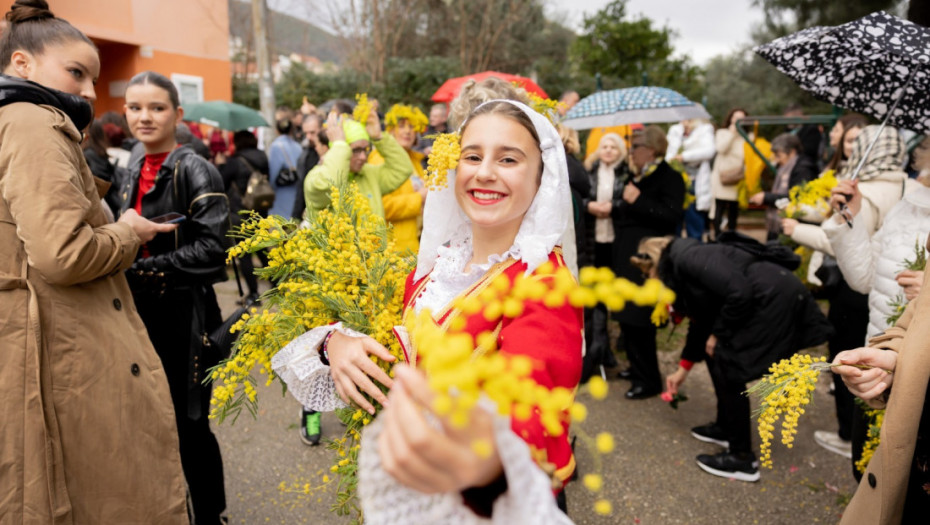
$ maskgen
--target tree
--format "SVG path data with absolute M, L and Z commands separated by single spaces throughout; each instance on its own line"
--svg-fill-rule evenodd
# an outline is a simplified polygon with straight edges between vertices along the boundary
M 641 16 L 632 19 L 627 16 L 627 0 L 615 0 L 593 15 L 584 17 L 582 34 L 573 43 L 570 53 L 580 72 L 592 75 L 599 73 L 619 80 L 622 85 L 639 85 L 645 82 L 651 85 L 660 85 L 678 90 L 687 96 L 698 96 L 701 91 L 701 70 L 691 63 L 689 57 L 673 57 L 675 50 L 672 44 L 675 32 L 667 27 L 654 27 L 652 20 Z
M 351 47 L 350 66 L 369 74 L 373 82 L 382 82 L 388 73 L 386 66 L 390 58 L 422 58 L 426 55 L 457 59 L 459 71 L 466 74 L 497 68 L 512 73 L 530 73 L 543 48 L 550 58 L 565 61 L 571 34 L 566 28 L 553 29 L 554 22 L 545 20 L 542 0 L 353 0 L 332 4 L 333 25 Z M 545 39 L 546 34 L 558 36 L 555 41 Z
M 265 0 L 252 0 L 252 17 L 256 59 L 257 68 L 259 76 L 258 82 L 260 110 L 266 121 L 270 123 L 274 121 L 275 106 L 274 85 L 271 69 L 271 57 L 268 45 L 267 30 L 267 6 Z M 271 139 L 270 135 L 265 135 L 264 140 L 266 149 L 270 147 Z
M 331 3 L 329 8 L 333 18 L 332 23 L 343 38 L 349 50 L 349 64 L 359 71 L 368 74 L 373 82 L 378 82 L 384 79 L 386 63 L 389 57 L 397 56 L 399 45 L 416 25 L 417 17 L 410 14 L 418 12 L 424 2 L 420 0 L 352 0 L 347 2 Z
M 706 109 L 719 119 L 723 118 L 730 109 L 738 107 L 744 109 L 751 115 L 780 115 L 789 104 L 796 103 L 800 104 L 808 114 L 821 114 L 830 112 L 830 106 L 817 100 L 802 90 L 791 80 L 756 54 L 748 46 L 729 55 L 720 55 L 711 59 L 705 66 L 706 100 Z
M 846 0 L 754 0 L 754 5 L 762 7 L 765 17 L 765 26 L 773 36 L 782 36 L 796 31 L 801 28 L 816 26 L 833 26 L 857 19 L 879 10 L 894 11 L 900 9 L 908 0 L 857 0 L 853 2 Z M 914 0 L 912 4 L 918 1 Z
M 751 51 L 751 45 L 729 55 L 722 55 L 714 58 L 706 64 L 707 110 L 720 119 L 732 107 L 742 107 L 752 114 L 780 115 L 789 104 L 800 104 L 808 114 L 823 114 L 832 112 L 831 105 L 819 101 L 801 89 L 789 78 Z M 763 44 L 804 28 L 819 25 L 840 25 L 879 10 L 901 11 L 903 0 L 859 0 L 853 3 L 846 0 L 754 0 L 754 4 L 762 9 L 765 16 L 764 21 L 752 31 L 752 41 L 756 44 Z

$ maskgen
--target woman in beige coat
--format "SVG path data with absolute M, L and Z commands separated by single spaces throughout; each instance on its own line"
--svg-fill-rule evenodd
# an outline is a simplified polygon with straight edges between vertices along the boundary
M 873 407 L 886 409 L 880 437 L 880 445 L 876 450 L 853 498 L 843 515 L 842 525 L 887 525 L 926 523 L 926 510 L 930 500 L 930 409 L 927 398 L 930 369 L 930 293 L 921 293 L 911 302 L 896 325 L 870 340 L 869 346 L 839 353 L 833 363 L 869 365 L 875 367 L 867 370 L 846 366 L 833 368 L 834 372 L 841 374 L 850 391 L 863 399 Z M 921 290 L 930 290 L 930 272 L 925 272 Z
M 146 221 L 135 214 L 124 215 L 118 223 L 107 224 L 100 199 L 107 188 L 97 185 L 82 155 L 80 130 L 90 124 L 95 81 L 101 69 L 97 50 L 84 34 L 49 12 L 45 0 L 17 0 L 7 17 L 9 23 L 0 42 L 0 188 L 0 346 L 3 363 L 0 370 L 0 523 L 33 524 L 187 524 L 184 480 L 179 459 L 177 434 L 166 377 L 137 314 L 123 272 L 133 261 L 141 243 L 173 228 Z
M 711 174 L 711 185 L 714 202 L 712 210 L 712 222 L 714 238 L 718 237 L 722 231 L 723 219 L 727 218 L 727 231 L 736 231 L 739 211 L 738 198 L 738 182 L 743 179 L 744 165 L 744 154 L 743 141 L 736 129 L 736 121 L 747 116 L 746 112 L 740 108 L 735 108 L 730 110 L 721 128 L 715 131 L 715 139 L 716 155 Z M 724 184 L 724 179 L 728 179 L 728 183 Z

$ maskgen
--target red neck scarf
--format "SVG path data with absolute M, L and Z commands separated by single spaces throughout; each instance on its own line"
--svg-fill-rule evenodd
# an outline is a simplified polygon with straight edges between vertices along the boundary
M 154 187 L 157 174 L 170 151 L 166 152 L 153 154 L 146 154 L 144 162 L 141 170 L 137 192 L 134 207 L 137 213 L 142 214 L 142 197 Z

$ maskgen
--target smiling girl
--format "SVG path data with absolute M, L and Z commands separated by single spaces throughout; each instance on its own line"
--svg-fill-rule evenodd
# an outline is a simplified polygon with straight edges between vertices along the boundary
M 50 12 L 45 0 L 17 0 L 6 15 L 7 25 L 0 40 L 0 236 L 0 347 L 4 356 L 0 372 L 0 498 L 0 520 L 4 523 L 148 523 L 187 524 L 184 481 L 178 454 L 178 442 L 165 374 L 132 303 L 132 296 L 122 271 L 130 266 L 141 243 L 175 227 L 143 220 L 134 210 L 110 224 L 100 202 L 109 185 L 93 178 L 81 152 L 81 131 L 90 124 L 100 63 L 96 47 L 83 33 Z
M 217 524 L 225 507 L 225 497 L 221 454 L 207 418 L 210 388 L 202 384 L 204 371 L 218 362 L 219 356 L 210 353 L 203 343 L 205 336 L 222 322 L 212 284 L 226 279 L 224 238 L 229 224 L 229 208 L 221 177 L 214 166 L 187 147 L 179 147 L 174 133 L 183 116 L 176 88 L 170 80 L 156 72 L 143 72 L 132 78 L 126 91 L 126 119 L 132 133 L 145 147 L 145 156 L 130 166 L 130 174 L 122 189 L 122 213 L 137 213 L 145 217 L 155 217 L 174 212 L 184 217 L 174 235 L 158 235 L 141 248 L 128 274 L 136 306 L 167 374 L 180 440 L 181 460 L 190 491 L 192 505 L 197 524 Z
M 426 308 L 443 327 L 461 316 L 469 333 L 494 332 L 500 353 L 527 356 L 538 364 L 531 377 L 540 385 L 574 389 L 581 374 L 582 311 L 569 305 L 552 307 L 530 300 L 519 317 L 489 323 L 480 313 L 468 316 L 451 307 L 457 297 L 474 296 L 496 277 L 532 274 L 547 261 L 560 268 L 573 258 L 572 206 L 565 155 L 559 135 L 548 120 L 522 103 L 511 100 L 494 100 L 481 104 L 476 101 L 461 129 L 461 154 L 457 169 L 450 173 L 448 187 L 429 191 L 424 214 L 424 229 L 416 268 L 406 280 L 405 314 L 413 315 Z M 558 438 L 545 432 L 537 417 L 497 424 L 492 414 L 476 409 L 469 429 L 449 433 L 430 424 L 429 389 L 421 372 L 398 365 L 394 382 L 369 360 L 369 353 L 392 361 L 386 349 L 373 340 L 332 325 L 319 328 L 301 336 L 277 354 L 272 362 L 278 375 L 319 351 L 321 342 L 332 331 L 325 348 L 331 367 L 316 359 L 307 377 L 315 390 L 300 402 L 322 411 L 350 402 L 372 412 L 373 408 L 358 391 L 364 391 L 386 406 L 362 448 L 360 491 L 366 518 L 378 523 L 417 522 L 416 513 L 432 506 L 421 498 L 435 497 L 454 502 L 440 521 L 450 522 L 475 512 L 507 523 L 507 515 L 532 523 L 558 522 L 566 519 L 555 503 L 564 508 L 562 488 L 574 471 L 575 464 L 566 429 Z M 498 446 L 486 457 L 478 456 L 470 446 L 478 438 Z M 392 388 L 388 400 L 373 381 Z M 499 501 L 510 510 L 500 511 Z

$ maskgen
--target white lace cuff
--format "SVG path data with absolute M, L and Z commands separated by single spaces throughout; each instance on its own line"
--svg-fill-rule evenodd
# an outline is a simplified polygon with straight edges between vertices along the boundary
M 343 327 L 341 323 L 317 327 L 297 337 L 274 355 L 271 362 L 273 371 L 285 382 L 291 395 L 308 409 L 324 412 L 331 411 L 348 406 L 338 395 L 330 373 L 330 367 L 322 363 L 319 357 L 319 348 L 328 334 L 335 330 L 352 337 L 364 337 L 364 334 Z
M 533 462 L 527 444 L 511 431 L 509 419 L 496 416 L 495 439 L 509 489 L 494 502 L 491 520 L 475 515 L 464 503 L 460 493 L 424 494 L 401 484 L 383 470 L 376 441 L 383 429 L 382 420 L 376 419 L 363 430 L 359 458 L 359 495 L 366 522 L 390 525 L 440 523 L 453 525 L 504 524 L 526 524 L 563 525 L 573 523 L 558 507 L 552 492 L 550 478 Z

